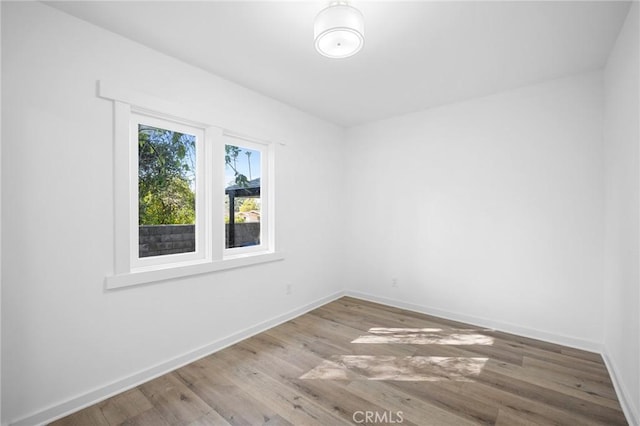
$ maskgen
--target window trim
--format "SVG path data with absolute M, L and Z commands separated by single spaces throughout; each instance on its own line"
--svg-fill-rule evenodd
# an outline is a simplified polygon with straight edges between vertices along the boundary
M 190 108 L 142 93 L 125 89 L 98 81 L 97 97 L 113 101 L 114 162 L 113 166 L 114 198 L 114 264 L 113 273 L 105 277 L 105 290 L 114 289 L 223 270 L 282 260 L 284 256 L 280 243 L 276 241 L 274 208 L 275 192 L 275 160 L 277 147 L 284 144 L 256 138 L 210 123 L 208 117 L 215 115 L 199 108 Z M 185 262 L 143 266 L 135 264 L 132 260 L 132 229 L 131 160 L 130 123 L 132 113 L 152 116 L 204 130 L 204 143 L 206 156 L 203 160 L 209 162 L 205 170 L 205 180 L 209 185 L 205 205 L 208 232 L 205 236 L 205 256 Z M 223 170 L 220 174 L 215 171 L 219 162 L 224 169 L 224 136 L 234 137 L 266 146 L 268 154 L 268 167 L 266 173 L 268 177 L 268 211 L 267 232 L 269 237 L 264 249 L 258 252 L 230 254 L 225 253 L 224 240 L 224 222 L 221 208 L 213 205 L 224 198 Z M 136 196 L 135 209 L 138 201 Z

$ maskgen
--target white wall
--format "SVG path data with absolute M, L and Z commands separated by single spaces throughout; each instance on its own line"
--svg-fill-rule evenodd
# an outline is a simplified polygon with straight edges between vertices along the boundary
M 639 317 L 640 305 L 639 282 L 640 196 L 640 107 L 639 65 L 640 57 L 639 6 L 637 2 L 632 6 L 605 68 L 605 119 L 604 123 L 605 183 L 605 244 L 604 297 L 605 313 L 604 332 L 605 354 L 611 367 L 615 370 L 619 387 L 625 395 L 628 412 L 636 419 L 631 424 L 640 422 L 640 349 L 640 321 Z
M 596 350 L 602 341 L 603 209 L 602 120 L 603 109 L 602 74 L 594 72 L 351 128 L 347 133 L 348 157 L 349 231 L 345 238 L 351 261 L 347 276 L 355 291 L 422 307 L 425 311 Z M 391 287 L 391 278 L 398 278 L 398 288 Z
M 12 422 L 30 416 L 25 423 L 46 419 L 71 399 L 94 390 L 101 397 L 110 382 L 125 383 L 131 377 L 143 378 L 148 369 L 255 325 L 333 294 L 342 288 L 337 269 L 328 266 L 340 262 L 334 249 L 341 217 L 336 212 L 341 165 L 339 153 L 344 130 L 81 21 L 40 3 L 2 3 L 2 132 L 3 280 L 2 309 L 2 423 Z M 113 267 L 112 103 L 96 97 L 96 81 L 101 79 L 211 112 L 213 122 L 243 133 L 287 143 L 278 157 L 278 225 L 287 255 L 284 261 L 105 293 L 102 283 Z M 285 284 L 293 284 L 293 295 L 285 296 Z

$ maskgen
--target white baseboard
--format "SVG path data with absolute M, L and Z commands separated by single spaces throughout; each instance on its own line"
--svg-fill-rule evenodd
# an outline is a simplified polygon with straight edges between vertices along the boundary
M 78 396 L 60 404 L 54 405 L 14 422 L 10 426 L 32 426 L 45 424 L 87 407 L 158 377 L 259 333 L 283 323 L 346 295 L 352 297 L 412 311 L 489 328 L 585 350 L 601 353 L 608 369 L 625 415 L 630 425 L 640 426 L 637 408 L 631 401 L 614 363 L 600 344 L 519 326 L 466 315 L 355 291 L 348 290 L 335 293 L 250 327 L 162 363 Z
M 510 333 L 525 337 L 541 340 L 552 343 L 598 353 L 602 353 L 602 345 L 599 343 L 575 338 L 520 326 L 515 324 L 491 320 L 484 318 L 457 313 L 389 298 L 377 296 L 370 294 L 357 291 L 347 290 L 345 295 L 412 311 L 426 314 L 446 319 L 457 321 Z
M 13 426 L 32 426 L 45 424 L 63 417 L 144 383 L 234 344 L 245 339 L 297 317 L 307 312 L 344 296 L 344 292 L 340 291 L 312 302 L 283 314 L 257 324 L 204 346 L 119 380 L 85 393 L 62 403 L 51 406 L 36 413 L 9 424 Z
M 605 348 L 602 353 L 602 356 L 610 376 L 612 379 L 617 396 L 627 420 L 630 426 L 640 426 L 640 417 L 639 408 L 630 396 L 626 386 L 620 379 L 622 376 L 619 372 L 619 370 L 613 360 L 609 355 Z

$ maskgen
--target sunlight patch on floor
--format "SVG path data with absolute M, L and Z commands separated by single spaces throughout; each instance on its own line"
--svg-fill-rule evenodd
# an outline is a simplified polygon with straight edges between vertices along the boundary
M 473 381 L 473 377 L 478 376 L 489 358 L 461 357 L 404 356 L 406 357 L 386 356 L 354 355 L 336 355 L 324 361 L 318 366 L 300 377 L 300 379 L 347 380 L 386 380 L 409 381 Z
M 480 333 L 476 330 L 454 329 L 450 330 L 446 330 L 435 328 L 389 328 L 375 327 L 368 330 L 369 335 L 364 335 L 359 337 L 350 343 L 391 344 L 413 344 L 424 345 L 429 344 L 452 345 L 493 345 L 495 338 Z

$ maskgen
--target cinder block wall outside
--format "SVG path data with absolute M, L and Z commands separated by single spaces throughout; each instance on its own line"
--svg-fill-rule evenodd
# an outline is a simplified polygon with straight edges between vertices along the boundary
M 139 257 L 145 257 L 172 254 L 182 253 L 195 251 L 195 225 L 144 225 L 139 227 Z
M 139 257 L 146 257 L 191 252 L 195 250 L 195 225 L 143 225 L 139 227 Z M 248 222 L 244 223 L 235 224 L 235 242 L 234 247 L 239 247 L 259 244 L 260 234 L 260 222 Z M 229 225 L 227 223 L 226 228 L 226 238 L 228 238 L 228 229 Z

